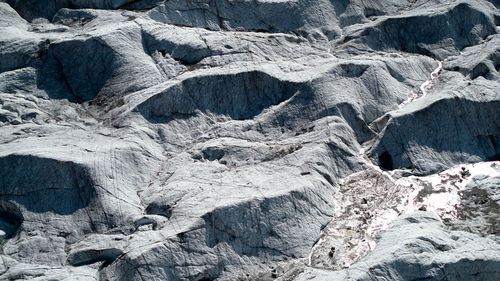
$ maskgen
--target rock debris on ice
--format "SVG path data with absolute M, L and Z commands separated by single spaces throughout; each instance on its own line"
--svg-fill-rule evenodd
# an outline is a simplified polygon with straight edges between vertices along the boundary
M 56 1 L 0 0 L 0 280 L 443 280 L 500 280 L 499 200 L 500 176 L 500 16 L 498 0 L 371 1 L 351 0 L 169 0 L 60 0 Z

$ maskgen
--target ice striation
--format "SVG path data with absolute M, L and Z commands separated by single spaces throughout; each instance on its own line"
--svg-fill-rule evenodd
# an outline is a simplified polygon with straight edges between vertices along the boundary
M 474 0 L 343 1 L 337 0 L 168 0 L 60 0 L 56 1 L 0 0 L 0 280 L 450 280 L 500 280 L 499 200 L 500 172 L 500 14 L 498 1 Z

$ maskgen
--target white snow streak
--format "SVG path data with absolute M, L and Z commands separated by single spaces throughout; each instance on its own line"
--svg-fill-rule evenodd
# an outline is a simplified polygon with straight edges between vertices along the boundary
M 399 105 L 399 109 L 410 103 L 418 99 L 422 98 L 426 96 L 428 91 L 432 85 L 432 83 L 438 76 L 441 71 L 443 66 L 441 61 L 438 61 L 438 67 L 432 72 L 431 73 L 430 78 L 421 84 L 419 88 L 419 91 L 412 93 L 410 97 Z

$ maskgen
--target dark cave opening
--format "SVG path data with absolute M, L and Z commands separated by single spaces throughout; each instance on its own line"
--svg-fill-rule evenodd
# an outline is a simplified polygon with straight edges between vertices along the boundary
M 380 167 L 386 170 L 393 170 L 393 165 L 392 156 L 386 151 L 383 152 L 383 153 L 379 155 L 379 161 Z
M 488 161 L 500 161 L 500 153 L 499 155 L 498 153 L 494 155 L 487 158 Z

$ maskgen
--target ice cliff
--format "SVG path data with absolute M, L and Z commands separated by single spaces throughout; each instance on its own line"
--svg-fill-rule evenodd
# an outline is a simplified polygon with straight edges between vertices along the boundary
M 500 280 L 500 1 L 494 0 L 141 0 L 0 0 L 0 280 L 437 280 Z

